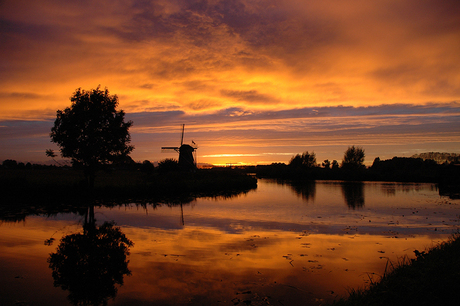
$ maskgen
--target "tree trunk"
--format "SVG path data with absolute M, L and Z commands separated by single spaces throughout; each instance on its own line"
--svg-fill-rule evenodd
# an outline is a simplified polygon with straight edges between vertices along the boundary
M 88 190 L 92 190 L 94 189 L 95 173 L 96 172 L 94 167 L 90 166 L 86 166 L 84 172 L 86 184 L 86 186 Z

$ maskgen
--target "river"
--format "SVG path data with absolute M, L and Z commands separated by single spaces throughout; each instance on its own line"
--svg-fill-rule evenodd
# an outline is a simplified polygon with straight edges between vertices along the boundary
M 370 182 L 356 183 L 321 181 L 310 183 L 278 182 L 270 180 L 259 180 L 257 189 L 235 197 L 199 198 L 185 204 L 156 203 L 116 205 L 112 207 L 94 206 L 83 215 L 67 213 L 28 216 L 20 222 L 0 221 L 0 305 L 66 305 L 88 303 L 115 305 L 320 305 L 346 295 L 350 288 L 362 288 L 379 279 L 387 267 L 408 258 L 414 258 L 414 250 L 422 251 L 448 239 L 460 226 L 460 200 L 440 196 L 436 184 L 422 184 Z

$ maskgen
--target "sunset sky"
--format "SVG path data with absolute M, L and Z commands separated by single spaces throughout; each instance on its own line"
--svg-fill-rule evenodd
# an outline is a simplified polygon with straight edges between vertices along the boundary
M 119 97 L 120 107 L 134 124 L 130 130 L 135 149 L 131 155 L 135 161 L 177 158 L 175 153 L 161 153 L 161 146 L 177 146 L 180 141 L 181 125 L 185 124 L 185 143 L 195 142 L 198 146 L 198 162 L 218 164 L 263 164 L 288 161 L 294 154 L 315 151 L 318 163 L 326 159 L 340 161 L 347 146 L 356 145 L 365 148 L 367 165 L 377 156 L 383 159 L 431 151 L 460 153 L 460 1 L 435 0 L 318 1 L 296 0 L 161 0 L 157 1 L 137 0 L 68 1 L 50 0 L 1 0 L 0 6 L 0 160 L 13 159 L 25 162 L 46 162 L 45 149 L 59 150 L 50 140 L 49 133 L 58 110 L 70 106 L 70 97 L 77 88 L 90 89 L 100 85 Z

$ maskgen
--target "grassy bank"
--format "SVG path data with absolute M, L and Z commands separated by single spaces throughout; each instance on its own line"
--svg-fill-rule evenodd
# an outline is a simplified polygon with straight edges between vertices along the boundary
M 133 170 L 102 171 L 98 172 L 93 190 L 88 190 L 84 182 L 83 171 L 67 168 L 43 168 L 45 169 L 0 170 L 0 193 L 2 197 L 0 204 L 0 221 L 20 221 L 31 215 L 52 215 L 69 212 L 84 214 L 89 205 L 104 206 L 122 205 L 129 203 L 137 203 L 143 205 L 155 205 L 160 202 L 169 205 L 185 204 L 197 197 L 203 197 L 220 196 L 229 197 L 244 193 L 257 187 L 257 179 L 235 171 L 212 171 L 207 170 L 190 173 L 173 172 L 165 173 L 149 173 Z
M 0 191 L 5 198 L 14 200 L 31 199 L 37 201 L 41 199 L 48 200 L 55 198 L 61 199 L 86 197 L 87 196 L 105 198 L 160 198 L 166 196 L 197 195 L 207 196 L 231 194 L 249 190 L 257 187 L 257 179 L 231 170 L 224 171 L 204 170 L 191 173 L 184 172 L 154 173 L 144 173 L 140 171 L 132 170 L 99 171 L 96 177 L 94 190 L 88 191 L 84 182 L 83 172 L 78 170 L 66 168 L 51 168 L 47 169 L 17 170 L 0 170 Z
M 388 269 L 380 281 L 372 284 L 368 288 L 361 290 L 352 290 L 348 299 L 344 299 L 337 301 L 331 305 L 338 306 L 361 305 L 418 305 L 458 305 L 458 293 L 460 289 L 460 235 L 458 234 L 451 239 L 433 248 L 426 252 L 416 252 L 416 259 L 410 260 L 406 258 L 396 265 L 389 263 Z

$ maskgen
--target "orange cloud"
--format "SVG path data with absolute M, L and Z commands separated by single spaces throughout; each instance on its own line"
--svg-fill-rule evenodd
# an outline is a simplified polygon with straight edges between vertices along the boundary
M 212 114 L 234 108 L 235 117 L 258 112 L 293 110 L 309 107 L 404 105 L 426 105 L 430 103 L 449 103 L 460 99 L 460 65 L 458 59 L 460 52 L 460 35 L 459 8 L 454 1 L 431 1 L 367 2 L 358 0 L 345 3 L 333 0 L 316 3 L 295 0 L 262 2 L 245 0 L 225 1 L 131 1 L 120 3 L 99 2 L 82 5 L 75 3 L 57 3 L 46 1 L 4 1 L 1 5 L 0 15 L 2 42 L 2 58 L 0 62 L 0 120 L 25 119 L 51 120 L 56 110 L 68 107 L 70 96 L 78 86 L 89 90 L 101 84 L 120 97 L 120 107 L 128 113 L 159 112 L 181 111 L 188 118 Z M 280 128 L 292 130 L 305 123 L 286 117 Z M 214 129 L 194 121 L 205 129 Z M 151 121 L 150 127 L 158 127 L 157 123 Z M 333 125 L 324 131 L 335 130 Z M 231 125 L 241 124 L 230 120 Z

